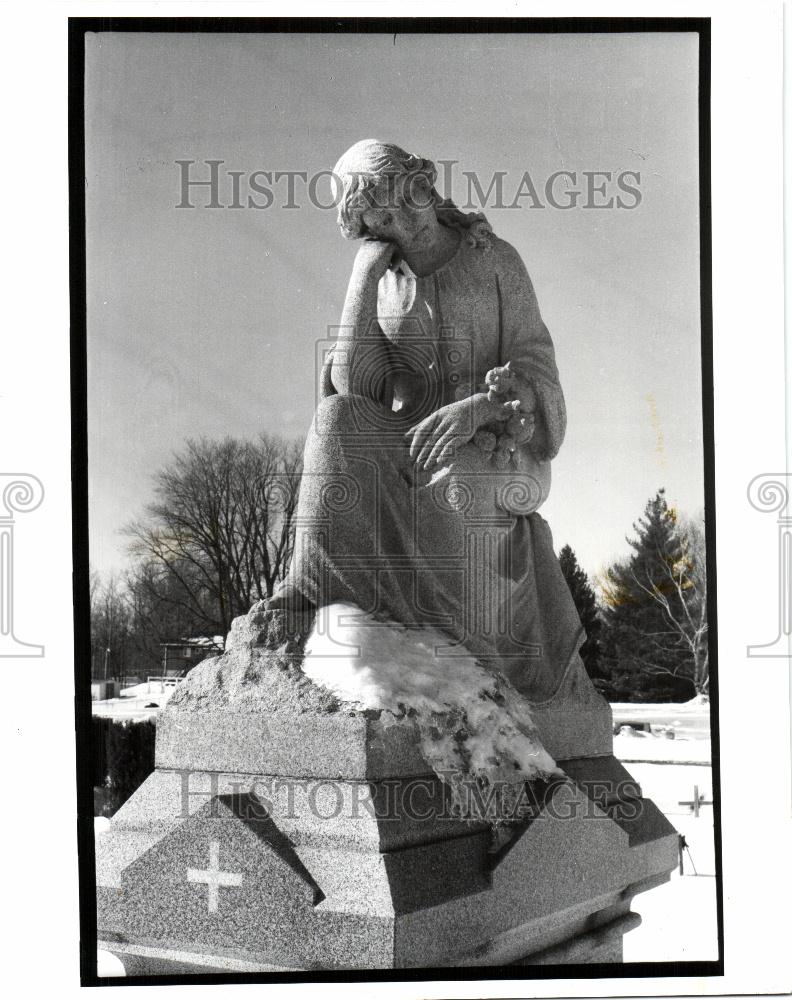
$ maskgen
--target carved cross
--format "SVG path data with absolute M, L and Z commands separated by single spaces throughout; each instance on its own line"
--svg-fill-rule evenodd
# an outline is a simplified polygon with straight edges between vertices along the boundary
M 208 870 L 199 870 L 191 868 L 187 869 L 187 881 L 195 883 L 202 883 L 208 885 L 208 913 L 216 913 L 218 909 L 219 893 L 219 887 L 229 887 L 240 886 L 243 881 L 243 874 L 220 871 L 219 856 L 219 841 L 211 841 L 209 847 L 210 860 Z

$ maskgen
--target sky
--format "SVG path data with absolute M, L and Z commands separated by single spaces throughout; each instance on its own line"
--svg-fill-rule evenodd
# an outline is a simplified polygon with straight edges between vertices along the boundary
M 246 207 L 249 193 L 259 205 L 268 200 L 248 186 L 255 171 L 304 171 L 311 177 L 331 169 L 344 150 L 362 138 L 382 138 L 435 161 L 455 161 L 442 172 L 437 187 L 467 209 L 481 207 L 463 172 L 476 172 L 484 191 L 501 171 L 503 203 L 483 208 L 496 233 L 513 244 L 525 261 L 555 347 L 569 418 L 566 441 L 553 466 L 553 488 L 541 512 L 553 530 L 556 549 L 569 542 L 591 576 L 628 550 L 625 539 L 649 498 L 663 485 L 670 501 L 691 514 L 703 507 L 699 269 L 696 34 L 397 35 L 100 33 L 86 36 L 86 142 L 90 563 L 104 574 L 124 569 L 128 560 L 122 528 L 152 498 L 152 477 L 190 437 L 256 437 L 262 430 L 297 437 L 306 433 L 316 403 L 316 352 L 340 317 L 356 244 L 339 236 L 334 210 L 313 205 L 299 178 L 289 206 L 287 177 L 271 181 L 272 205 L 261 209 Z M 182 160 L 194 160 L 192 179 L 207 179 L 212 159 L 219 160 L 219 208 L 210 208 L 207 188 L 191 188 L 192 209 L 182 207 Z M 611 171 L 604 193 L 588 197 L 583 171 Z M 615 177 L 626 171 L 639 171 L 640 200 L 617 189 Z M 569 210 L 548 203 L 544 184 L 557 170 L 576 174 L 555 181 L 556 203 L 576 202 Z M 527 170 L 543 208 L 516 194 Z M 633 208 L 586 208 L 618 195 Z M 330 204 L 327 175 L 316 184 L 317 200 Z M 236 209 L 229 171 L 240 172 Z

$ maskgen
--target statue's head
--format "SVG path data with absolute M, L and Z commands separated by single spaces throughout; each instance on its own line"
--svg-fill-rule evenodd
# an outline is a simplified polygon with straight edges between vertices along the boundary
M 472 244 L 486 248 L 490 245 L 491 228 L 483 215 L 461 213 L 450 199 L 443 199 L 434 187 L 437 172 L 433 161 L 409 153 L 394 144 L 370 139 L 357 142 L 343 154 L 333 170 L 338 206 L 338 224 L 344 236 L 349 239 L 369 237 L 383 239 L 416 238 L 423 228 L 438 221 L 443 225 L 460 230 Z

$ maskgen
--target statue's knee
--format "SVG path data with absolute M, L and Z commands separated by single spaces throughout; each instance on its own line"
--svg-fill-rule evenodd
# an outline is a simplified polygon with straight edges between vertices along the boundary
M 315 411 L 314 426 L 317 435 L 337 433 L 341 431 L 356 433 L 374 428 L 386 429 L 392 414 L 384 407 L 373 400 L 357 395 L 343 395 L 337 394 L 323 398 Z
M 350 425 L 353 409 L 353 397 L 344 395 L 335 394 L 323 398 L 318 405 L 314 417 L 314 428 L 319 435 Z
M 317 406 L 316 413 L 317 416 L 326 416 L 330 417 L 340 412 L 345 413 L 349 411 L 352 401 L 355 397 L 349 395 L 333 394 L 322 398 Z

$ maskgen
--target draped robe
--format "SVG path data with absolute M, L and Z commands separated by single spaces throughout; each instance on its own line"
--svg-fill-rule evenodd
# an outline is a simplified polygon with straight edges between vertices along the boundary
M 379 283 L 377 325 L 359 340 L 365 363 L 365 343 L 387 338 L 387 368 L 372 364 L 365 395 L 339 395 L 333 382 L 333 364 L 339 364 L 340 341 L 322 373 L 322 397 L 307 438 L 297 515 L 294 553 L 286 585 L 319 606 L 348 601 L 381 620 L 409 626 L 434 625 L 449 640 L 430 655 L 451 656 L 469 652 L 500 671 L 535 703 L 551 699 L 576 658 L 584 634 L 556 556 L 548 523 L 536 512 L 548 492 L 550 463 L 564 440 L 566 413 L 551 338 L 542 319 L 528 274 L 515 248 L 494 236 L 490 249 L 473 245 L 464 236 L 453 258 L 430 275 L 416 276 L 405 261 L 394 262 Z M 405 430 L 440 407 L 478 391 L 488 370 L 507 362 L 535 391 L 541 435 L 520 448 L 519 464 L 497 475 L 472 444 L 461 472 L 436 479 L 411 462 Z

